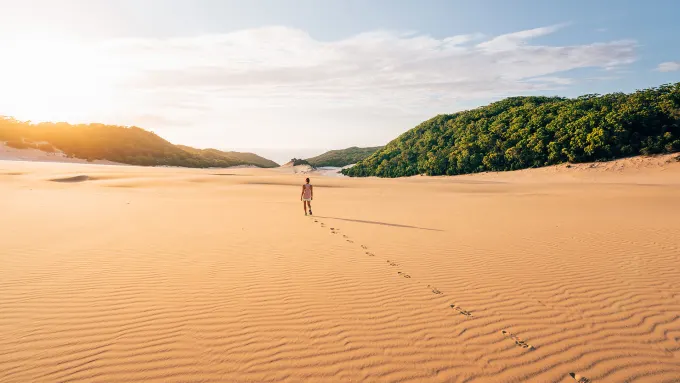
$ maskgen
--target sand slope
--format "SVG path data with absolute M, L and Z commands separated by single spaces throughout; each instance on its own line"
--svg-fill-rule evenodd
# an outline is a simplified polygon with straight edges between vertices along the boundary
M 0 248 L 0 382 L 419 382 L 575 382 L 570 373 L 594 382 L 674 382 L 680 380 L 680 164 L 671 157 L 650 160 L 630 159 L 591 167 L 584 165 L 457 177 L 416 177 L 394 180 L 315 177 L 315 217 L 304 217 L 299 200 L 301 176 L 274 169 L 198 170 L 16 162 L 0 162 L 0 194 L 3 204 Z
M 0 141 L 0 160 L 9 161 L 28 161 L 51 162 L 74 163 L 80 163 L 85 164 L 89 163 L 115 165 L 124 165 L 122 164 L 106 160 L 96 160 L 89 162 L 87 160 L 78 158 L 70 158 L 64 153 L 58 150 L 51 153 L 32 148 L 20 149 L 14 148 L 7 146 L 5 142 Z

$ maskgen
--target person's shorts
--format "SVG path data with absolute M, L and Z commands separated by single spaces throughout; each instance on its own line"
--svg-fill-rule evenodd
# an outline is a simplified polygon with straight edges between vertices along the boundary
M 306 202 L 311 202 L 311 198 L 303 198 L 303 201 Z

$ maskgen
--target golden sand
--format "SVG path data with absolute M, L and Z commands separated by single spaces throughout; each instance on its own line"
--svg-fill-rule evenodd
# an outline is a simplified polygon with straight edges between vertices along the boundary
M 305 217 L 299 199 L 303 176 L 286 169 L 241 169 L 201 170 L 20 162 L 0 162 L 0 198 L 3 202 L 0 238 L 0 382 L 487 382 L 676 382 L 680 380 L 680 164 L 668 156 L 654 159 L 629 159 L 603 164 L 589 164 L 455 177 L 416 177 L 401 179 L 354 179 L 311 176 L 315 186 L 314 217 Z

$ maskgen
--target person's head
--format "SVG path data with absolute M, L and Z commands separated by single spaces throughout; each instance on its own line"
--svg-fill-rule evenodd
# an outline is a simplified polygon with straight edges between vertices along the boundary
M 306 178 L 306 183 L 309 184 L 310 182 L 310 178 Z

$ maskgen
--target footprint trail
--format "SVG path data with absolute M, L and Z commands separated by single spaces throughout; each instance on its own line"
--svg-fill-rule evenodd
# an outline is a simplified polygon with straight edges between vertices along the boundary
M 502 334 L 508 337 L 514 341 L 517 346 L 528 349 L 532 350 L 535 349 L 533 346 L 527 343 L 520 338 L 516 336 L 505 330 L 502 330 Z
M 591 383 L 591 380 L 578 374 L 572 372 L 568 374 L 577 382 L 580 383 Z
M 472 317 L 472 316 L 471 312 L 465 310 L 461 308 L 461 307 L 454 304 L 452 304 L 449 306 L 463 315 L 464 315 L 467 317 Z

